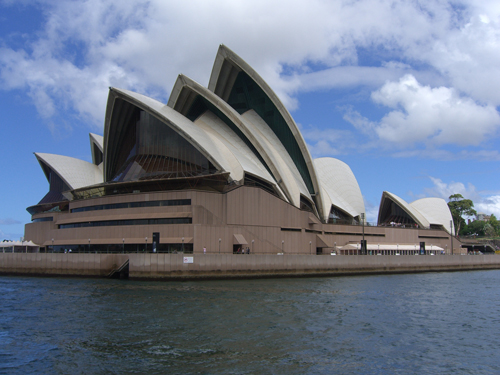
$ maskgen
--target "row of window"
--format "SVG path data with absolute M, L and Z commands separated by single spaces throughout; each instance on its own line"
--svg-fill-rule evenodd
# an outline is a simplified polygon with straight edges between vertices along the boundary
M 38 222 L 40 222 L 53 221 L 53 217 L 44 217 L 40 218 L 37 218 L 32 220 L 33 223 Z
M 184 243 L 168 244 L 156 244 L 156 249 L 153 249 L 153 245 L 150 243 L 140 243 L 138 244 L 85 244 L 59 245 L 49 246 L 40 249 L 40 252 L 55 253 L 109 253 L 113 254 L 122 253 L 169 253 L 176 254 L 180 253 L 189 254 L 193 254 L 193 244 Z
M 329 232 L 325 231 L 324 234 L 337 235 L 353 235 L 360 236 L 364 235 L 362 233 L 342 232 Z M 297 232 L 302 232 L 302 229 L 298 228 L 286 228 L 282 227 L 280 231 Z M 364 236 L 381 237 L 385 237 L 385 234 L 371 233 L 365 233 Z M 323 234 L 323 232 L 318 230 L 305 229 L 305 233 L 310 233 Z
M 131 202 L 111 204 L 97 205 L 78 208 L 71 209 L 71 213 L 84 212 L 98 210 L 118 209 L 127 208 L 155 207 L 164 206 L 172 206 L 191 205 L 191 199 L 178 199 L 174 200 L 147 201 L 139 202 Z
M 84 222 L 67 224 L 63 224 L 59 225 L 59 229 L 78 228 L 89 227 L 112 226 L 135 225 L 148 225 L 171 224 L 192 224 L 192 218 L 160 218 L 158 219 L 141 219 L 119 220 L 96 221 L 92 222 Z

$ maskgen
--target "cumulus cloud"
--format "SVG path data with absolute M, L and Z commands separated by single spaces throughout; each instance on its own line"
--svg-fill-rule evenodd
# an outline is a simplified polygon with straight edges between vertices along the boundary
M 479 195 L 476 191 L 475 187 L 470 183 L 466 186 L 461 182 L 456 182 L 444 183 L 441 179 L 433 177 L 429 177 L 433 184 L 433 188 L 428 188 L 424 190 L 427 195 L 430 196 L 440 197 L 446 200 L 453 194 L 461 194 L 464 198 L 468 199 L 475 200 L 479 199 Z
M 250 2 L 192 0 L 179 2 L 156 0 L 133 0 L 118 2 L 111 0 L 88 0 L 84 2 L 40 0 L 36 3 L 44 17 L 41 29 L 27 36 L 23 48 L 12 45 L 4 38 L 0 52 L 0 83 L 3 89 L 25 89 L 43 118 L 50 119 L 62 110 L 71 111 L 98 127 L 102 126 L 108 87 L 114 86 L 137 91 L 166 102 L 177 73 L 183 73 L 206 86 L 217 46 L 222 43 L 233 49 L 258 71 L 278 94 L 288 108 L 293 109 L 299 105 L 296 95 L 301 92 L 321 89 L 366 87 L 376 91 L 373 99 L 384 105 L 395 105 L 375 129 L 381 138 L 389 141 L 424 142 L 440 145 L 448 143 L 478 144 L 495 131 L 498 121 L 495 106 L 500 105 L 500 74 L 498 68 L 500 61 L 500 10 L 495 2 L 464 0 L 458 6 L 452 1 L 401 2 L 369 0 L 351 2 L 312 0 L 273 1 L 257 0 Z M 424 126 L 416 124 L 433 115 L 438 116 Z M 14 7 L 15 2 L 3 1 L 3 7 Z M 461 130 L 453 132 L 452 122 Z M 474 118 L 476 126 L 467 126 Z
M 483 199 L 482 201 L 475 203 L 475 207 L 477 212 L 485 213 L 485 214 L 489 215 L 494 214 L 498 220 L 499 217 L 500 219 L 500 195 L 494 195 Z
M 447 150 L 437 149 L 428 149 L 424 150 L 416 149 L 406 150 L 391 153 L 393 157 L 402 158 L 412 158 L 431 159 L 445 161 L 467 160 L 488 161 L 500 161 L 500 152 L 496 150 L 461 150 L 458 152 L 452 152 Z
M 357 144 L 353 141 L 355 136 L 351 132 L 343 130 L 331 129 L 332 128 L 323 129 L 313 126 L 306 127 L 301 127 L 301 132 L 308 145 L 309 150 L 313 158 L 325 156 L 335 156 L 344 153 Z
M 388 82 L 379 90 L 371 94 L 375 102 L 394 109 L 382 118 L 375 130 L 380 139 L 405 145 L 412 144 L 416 142 L 423 142 L 435 145 L 452 144 L 477 146 L 488 136 L 494 135 L 500 124 L 500 116 L 492 105 L 478 105 L 470 98 L 462 97 L 453 89 L 444 87 L 432 88 L 428 86 L 423 86 L 411 75 L 406 75 L 397 82 Z
M 461 194 L 466 199 L 471 199 L 474 203 L 474 207 L 477 212 L 481 212 L 488 215 L 493 214 L 498 218 L 500 218 L 500 194 L 488 195 L 477 191 L 475 186 L 469 182 L 466 186 L 463 182 L 451 182 L 447 183 L 438 178 L 433 177 L 429 177 L 433 184 L 433 186 L 424 190 L 426 196 L 440 197 L 448 201 L 449 196 L 456 194 Z

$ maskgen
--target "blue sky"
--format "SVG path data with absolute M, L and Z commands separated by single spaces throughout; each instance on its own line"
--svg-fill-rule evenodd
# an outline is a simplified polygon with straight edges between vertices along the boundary
M 206 86 L 218 45 L 225 44 L 250 64 L 270 85 L 290 111 L 301 130 L 313 157 L 331 156 L 346 162 L 354 172 L 364 196 L 368 221 L 376 221 L 382 191 L 389 191 L 408 201 L 430 196 L 445 198 L 457 192 L 473 200 L 478 211 L 500 216 L 500 156 L 498 144 L 500 121 L 500 6 L 497 1 L 404 1 L 364 0 L 353 1 L 313 0 L 194 1 L 132 0 L 126 1 L 0 0 L 0 101 L 2 180 L 1 188 L 0 239 L 19 239 L 24 234 L 24 224 L 32 220 L 25 208 L 38 203 L 48 190 L 48 183 L 32 152 L 54 153 L 91 161 L 88 132 L 102 134 L 107 93 L 110 86 L 136 91 L 166 102 L 177 75 L 182 73 Z

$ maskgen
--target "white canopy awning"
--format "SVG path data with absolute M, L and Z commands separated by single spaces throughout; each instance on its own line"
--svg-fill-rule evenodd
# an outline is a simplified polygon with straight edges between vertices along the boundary
M 394 251 L 411 250 L 416 251 L 420 250 L 420 244 L 393 244 L 387 243 L 377 244 L 367 243 L 367 250 L 371 251 L 384 250 L 396 250 Z M 360 243 L 352 243 L 342 246 L 337 246 L 337 249 L 342 250 L 360 250 L 361 248 Z M 425 250 L 428 251 L 443 251 L 444 249 L 436 245 L 427 245 L 426 243 Z
M 40 245 L 35 244 L 31 241 L 8 241 L 4 242 L 0 242 L 0 248 L 9 248 L 15 246 L 17 247 L 22 246 L 35 247 L 39 247 Z

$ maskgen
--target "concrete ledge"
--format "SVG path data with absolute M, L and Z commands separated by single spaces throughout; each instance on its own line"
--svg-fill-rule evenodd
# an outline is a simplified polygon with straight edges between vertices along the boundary
M 500 269 L 500 256 L 493 255 L 417 256 L 412 255 L 400 256 L 364 256 L 268 255 L 198 254 L 188 255 L 176 254 L 91 254 L 0 253 L 0 274 L 51 276 L 68 276 L 105 277 L 129 259 L 129 278 L 134 279 L 188 279 L 290 277 L 323 276 L 360 274 L 374 274 L 455 271 L 487 269 Z M 193 261 L 184 263 L 185 256 Z

